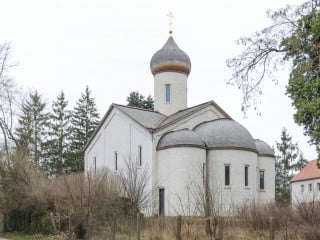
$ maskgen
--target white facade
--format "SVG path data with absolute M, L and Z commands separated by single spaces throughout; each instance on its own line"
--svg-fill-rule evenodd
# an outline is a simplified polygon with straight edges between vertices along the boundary
M 297 174 L 291 179 L 291 200 L 293 205 L 297 205 L 301 203 L 309 202 L 320 201 L 320 170 L 317 165 L 317 160 L 312 160 Z
M 142 164 L 147 165 L 152 169 L 152 136 L 149 131 L 139 125 L 114 107 L 99 129 L 99 133 L 95 135 L 90 146 L 88 146 L 85 152 L 85 171 L 93 170 L 93 169 L 101 167 L 106 167 L 115 172 L 124 167 L 125 162 L 131 158 L 135 160 L 138 156 L 139 147 L 141 147 L 142 153 Z M 117 164 L 116 161 L 116 156 L 117 158 Z
M 263 203 L 273 201 L 275 197 L 275 176 L 273 151 L 265 142 L 253 139 L 250 133 L 245 128 L 235 121 L 222 109 L 215 102 L 211 101 L 187 109 L 187 78 L 191 68 L 191 63 L 189 58 L 175 43 L 171 36 L 164 47 L 153 55 L 150 65 L 154 78 L 154 111 L 112 104 L 95 133 L 85 147 L 85 171 L 91 171 L 101 167 L 107 167 L 116 174 L 125 167 L 126 161 L 139 159 L 141 163 L 141 169 L 147 169 L 151 171 L 146 190 L 152 198 L 149 205 L 152 209 L 153 214 L 173 216 L 178 215 L 196 215 L 203 214 L 204 183 L 208 183 L 211 197 L 216 212 L 223 215 L 233 214 L 234 208 L 244 203 L 252 202 Z
M 179 111 L 187 108 L 187 75 L 182 73 L 174 72 L 162 72 L 154 75 L 154 110 L 168 116 Z
M 295 182 L 294 181 L 291 185 L 291 193 L 292 203 L 293 205 L 297 205 L 300 203 L 318 201 L 320 201 L 320 178 L 316 179 L 313 179 Z

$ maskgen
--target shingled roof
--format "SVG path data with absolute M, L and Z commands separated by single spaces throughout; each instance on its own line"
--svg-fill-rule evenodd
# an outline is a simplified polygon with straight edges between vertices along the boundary
M 216 108 L 223 114 L 225 118 L 231 118 L 220 106 L 213 101 L 209 101 L 183 110 L 182 110 L 169 116 L 166 116 L 156 111 L 143 109 L 134 107 L 117 104 L 113 103 L 109 108 L 107 112 L 104 116 L 99 125 L 95 131 L 85 145 L 84 150 L 88 147 L 90 143 L 101 127 L 113 108 L 116 108 L 135 121 L 140 125 L 150 131 L 150 132 L 159 130 L 168 126 L 190 115 L 203 109 L 210 105 L 212 105 Z
M 317 165 L 317 160 L 312 160 L 296 175 L 291 179 L 291 182 L 295 182 L 307 180 L 313 179 L 320 178 L 320 170 Z

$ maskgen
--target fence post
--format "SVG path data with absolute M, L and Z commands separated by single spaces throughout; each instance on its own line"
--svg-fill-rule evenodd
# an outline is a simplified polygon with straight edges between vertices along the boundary
M 137 230 L 136 228 L 137 232 L 137 240 L 140 240 L 140 226 L 141 228 L 140 221 L 140 214 L 138 211 L 137 216 Z
M 116 220 L 115 213 L 113 213 L 112 220 L 112 240 L 115 240 L 116 238 Z
M 218 240 L 223 240 L 224 227 L 225 227 L 224 219 L 223 217 L 219 217 L 218 232 Z
M 5 221 L 4 218 L 4 214 L 0 213 L 0 233 L 4 232 L 5 226 L 4 228 L 5 224 L 4 226 Z
M 181 232 L 182 218 L 180 214 L 177 218 L 177 227 L 176 232 L 177 230 L 176 235 L 176 240 L 182 240 Z
M 269 220 L 269 227 L 270 231 L 269 235 L 270 234 L 269 238 L 271 239 L 269 240 L 274 240 L 275 238 L 274 222 L 274 217 L 270 217 Z

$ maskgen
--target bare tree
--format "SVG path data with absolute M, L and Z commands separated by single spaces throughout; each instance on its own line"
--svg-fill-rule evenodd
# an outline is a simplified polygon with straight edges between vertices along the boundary
M 151 199 L 151 194 L 148 190 L 148 184 L 151 176 L 149 167 L 148 165 L 140 166 L 139 160 L 132 160 L 130 157 L 125 163 L 124 168 L 120 169 L 119 174 L 123 195 L 129 199 L 133 207 L 135 207 L 137 211 L 140 211 L 147 208 L 149 203 Z
M 11 51 L 10 44 L 5 42 L 5 43 L 0 44 L 0 129 L 2 136 L 4 144 L 4 150 L 8 158 L 9 151 L 10 141 L 16 144 L 16 140 L 14 135 L 13 130 L 15 111 L 15 107 L 17 103 L 17 96 L 19 93 L 15 83 L 9 75 L 9 71 L 14 65 L 10 61 L 10 55 Z

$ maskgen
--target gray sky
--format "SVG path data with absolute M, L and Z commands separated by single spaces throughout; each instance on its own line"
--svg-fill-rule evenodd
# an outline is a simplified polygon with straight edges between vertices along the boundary
M 0 42 L 10 41 L 13 49 L 13 59 L 20 64 L 11 72 L 18 85 L 26 89 L 39 91 L 50 105 L 62 89 L 65 93 L 71 109 L 85 88 L 88 84 L 97 103 L 98 109 L 102 117 L 111 103 L 126 104 L 126 97 L 130 91 L 138 91 L 145 95 L 153 94 L 153 77 L 149 68 L 149 62 L 154 52 L 161 48 L 168 38 L 169 20 L 166 14 L 170 11 L 174 12 L 173 36 L 176 42 L 191 58 L 192 68 L 188 83 L 188 105 L 193 106 L 209 100 L 214 100 L 232 117 L 246 127 L 254 137 L 265 141 L 272 145 L 279 139 L 282 128 L 286 126 L 294 141 L 298 141 L 301 149 L 309 160 L 316 158 L 315 148 L 309 146 L 307 137 L 303 136 L 303 129 L 294 123 L 291 102 L 285 94 L 285 87 L 288 77 L 286 68 L 276 74 L 279 83 L 276 87 L 272 82 L 264 81 L 264 94 L 261 99 L 263 103 L 259 106 L 261 117 L 251 110 L 245 119 L 241 110 L 241 92 L 235 87 L 226 85 L 225 81 L 231 77 L 231 71 L 226 67 L 225 60 L 234 56 L 242 50 L 234 42 L 241 36 L 247 36 L 269 24 L 266 14 L 266 9 L 277 9 L 288 4 L 299 4 L 305 1 L 297 0 L 234 0 L 224 1 L 202 0 L 195 1 L 187 0 L 119 0 L 113 1 L 99 0 L 0 0 Z

